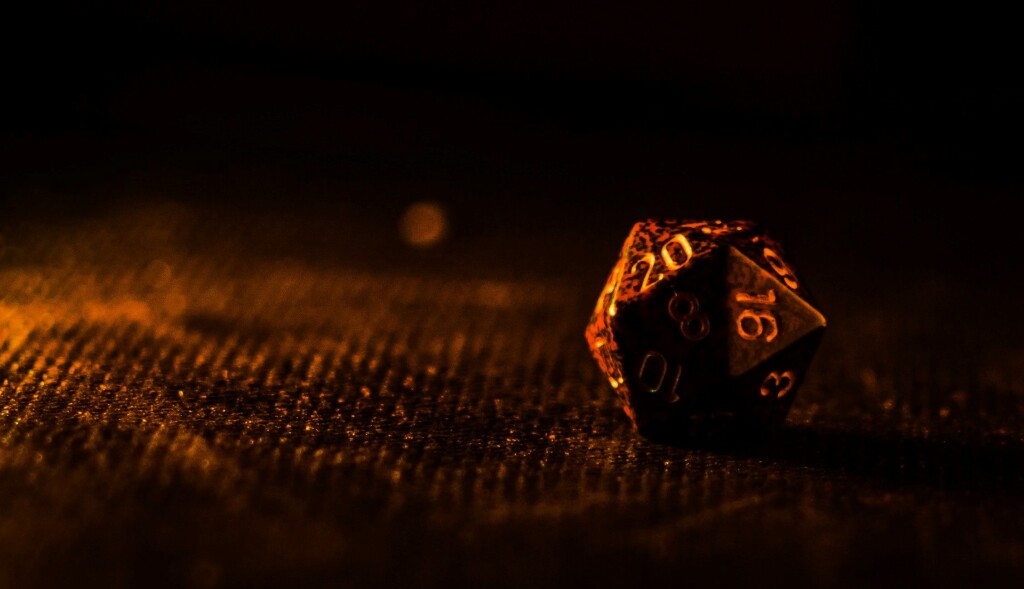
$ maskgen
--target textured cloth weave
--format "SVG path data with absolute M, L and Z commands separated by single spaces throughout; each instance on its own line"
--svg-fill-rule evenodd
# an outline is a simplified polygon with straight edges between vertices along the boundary
M 699 448 L 653 443 L 634 433 L 586 348 L 582 330 L 601 284 L 568 265 L 562 275 L 468 272 L 504 255 L 505 244 L 488 243 L 469 261 L 422 254 L 422 267 L 389 263 L 395 247 L 391 227 L 354 215 L 324 241 L 333 258 L 305 250 L 300 236 L 318 228 L 316 218 L 203 210 L 193 205 L 126 205 L 60 221 L 6 218 L 0 231 L 0 586 L 201 587 L 875 586 L 1013 584 L 1024 580 L 1024 360 L 1017 335 L 1024 322 L 991 306 L 966 317 L 956 311 L 972 290 L 958 284 L 899 284 L 869 304 L 830 284 L 815 285 L 831 326 L 784 430 L 756 445 Z

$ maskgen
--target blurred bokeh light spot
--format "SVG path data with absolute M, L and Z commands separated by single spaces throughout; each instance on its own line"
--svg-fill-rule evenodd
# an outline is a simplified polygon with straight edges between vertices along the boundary
M 447 216 L 442 206 L 435 202 L 424 202 L 415 203 L 409 206 L 402 215 L 400 222 L 400 232 L 406 243 L 415 247 L 424 248 L 434 246 L 445 238 L 447 233 Z

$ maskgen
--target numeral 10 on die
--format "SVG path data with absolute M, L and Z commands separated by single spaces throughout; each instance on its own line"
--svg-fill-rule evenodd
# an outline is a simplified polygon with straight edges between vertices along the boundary
M 675 403 L 681 399 L 676 392 L 682 373 L 682 365 L 672 366 L 669 362 L 661 353 L 652 350 L 647 352 L 642 361 L 638 373 L 639 380 L 644 390 L 649 393 L 665 397 L 668 403 Z

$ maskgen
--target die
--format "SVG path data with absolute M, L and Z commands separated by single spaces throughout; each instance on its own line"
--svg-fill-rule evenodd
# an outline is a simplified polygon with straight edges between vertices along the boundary
M 591 352 L 617 394 L 636 431 L 648 436 L 703 435 L 739 424 L 759 428 L 775 426 L 785 418 L 821 340 L 826 322 L 803 281 L 784 258 L 781 246 L 752 221 L 685 221 L 654 219 L 636 223 L 628 235 L 584 332 Z

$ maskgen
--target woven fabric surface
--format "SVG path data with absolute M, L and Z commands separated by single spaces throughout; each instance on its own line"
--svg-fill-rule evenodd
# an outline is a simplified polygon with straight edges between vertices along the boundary
M 134 203 L 67 219 L 4 219 L 0 281 L 0 586 L 371 587 L 703 586 L 799 586 L 1012 585 L 1024 580 L 1024 397 L 1019 319 L 986 304 L 967 317 L 958 311 L 977 289 L 954 281 L 894 284 L 870 303 L 847 293 L 843 284 L 814 284 L 830 322 L 829 332 L 785 427 L 770 439 L 733 448 L 655 444 L 634 433 L 586 348 L 582 332 L 603 278 L 577 270 L 526 275 L 466 271 L 509 255 L 504 244 L 485 242 L 469 260 L 420 253 L 417 264 L 397 265 L 392 229 L 355 211 L 326 241 L 329 260 L 301 248 L 303 235 L 318 231 L 316 216 L 259 215 L 186 205 Z M 610 263 L 622 231 L 594 264 Z M 559 252 L 554 239 L 532 252 Z

